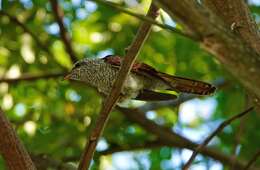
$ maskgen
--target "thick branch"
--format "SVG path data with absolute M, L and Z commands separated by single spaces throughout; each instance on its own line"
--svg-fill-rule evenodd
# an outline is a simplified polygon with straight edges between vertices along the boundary
M 168 146 L 172 146 L 180 148 L 184 148 L 192 150 L 195 150 L 198 145 L 194 143 L 186 138 L 175 133 L 170 129 L 165 127 L 163 127 L 149 120 L 145 117 L 145 114 L 136 109 L 129 109 L 116 107 L 121 112 L 130 120 L 138 124 L 142 127 L 147 131 L 155 135 L 163 142 Z M 208 156 L 216 160 L 220 161 L 220 162 L 229 166 L 232 166 L 233 162 L 233 161 L 232 157 L 228 156 L 223 153 L 222 153 L 217 150 L 211 148 L 203 147 L 199 152 L 204 155 Z M 237 170 L 242 170 L 245 166 L 245 162 L 240 160 L 235 162 L 235 166 L 237 167 Z M 258 168 L 254 168 L 252 169 L 256 169 Z
M 0 145 L 0 152 L 2 155 L 9 170 L 36 170 L 36 169 L 29 155 L 24 147 L 18 138 L 11 124 L 5 116 L 3 111 L 0 108 L 0 138 L 1 136 Z
M 163 29 L 165 29 L 172 32 L 180 35 L 187 38 L 194 40 L 198 39 L 197 38 L 190 34 L 183 32 L 182 31 L 171 26 L 170 25 L 162 24 L 151 18 L 141 14 L 136 13 L 126 9 L 115 3 L 109 1 L 99 0 L 92 0 L 98 3 L 103 4 L 109 6 L 114 9 L 118 10 L 119 11 L 127 14 L 143 21 L 145 21 L 157 26 Z
M 260 53 L 260 34 L 258 30 L 258 28 L 254 20 L 251 15 L 248 7 L 245 1 L 243 0 L 235 0 L 237 1 L 231 0 L 204 0 L 205 4 L 220 17 L 222 18 L 225 23 L 229 26 L 242 37 L 244 41 L 250 45 L 259 55 Z
M 204 0 L 205 4 L 209 8 L 218 16 L 222 19 L 225 23 L 236 35 L 241 37 L 244 42 L 260 55 L 260 33 L 256 24 L 253 18 L 250 13 L 249 9 L 245 1 L 243 0 L 235 0 L 237 1 L 229 0 Z M 260 102 L 256 102 L 260 100 L 259 96 L 257 97 L 254 93 L 253 95 L 251 91 L 251 98 L 256 100 L 253 101 L 257 104 L 256 105 L 255 109 L 259 114 L 260 112 Z M 260 73 L 255 73 L 258 74 Z
M 9 83 L 16 83 L 22 81 L 32 81 L 40 79 L 44 79 L 55 78 L 64 76 L 67 73 L 63 72 L 59 72 L 55 73 L 48 73 L 34 74 L 36 75 L 30 74 L 25 74 L 17 78 L 0 78 L 0 83 L 4 82 Z
M 245 45 L 245 42 L 231 30 L 231 28 L 226 26 L 226 24 L 218 17 L 213 13 L 203 6 L 196 1 L 184 0 L 155 0 L 173 17 L 177 17 L 181 22 L 183 26 L 196 34 L 200 37 L 200 41 L 204 48 L 216 56 L 217 59 L 222 63 L 225 68 L 229 71 L 250 91 L 257 95 L 260 100 L 260 66 L 260 56 L 249 45 Z
M 120 95 L 123 84 L 139 52 L 149 33 L 151 28 L 151 24 L 146 22 L 144 22 L 140 27 L 132 44 L 127 52 L 126 56 L 123 61 L 122 65 L 119 70 L 118 77 L 115 82 L 109 95 L 105 100 L 99 116 L 97 119 L 96 126 L 92 131 L 86 145 L 86 147 L 82 156 L 79 167 L 79 170 L 86 170 L 89 166 L 91 160 L 93 156 L 97 143 L 98 140 L 101 135 L 107 121 L 108 121 L 109 115 L 109 114 L 113 108 L 117 101 Z M 148 12 L 147 16 L 151 17 L 152 18 L 156 18 L 158 9 L 152 3 L 151 6 Z
M 63 42 L 65 46 L 65 48 L 71 59 L 72 63 L 75 63 L 77 60 L 77 58 L 73 50 L 71 43 L 71 39 L 64 25 L 63 21 L 63 17 L 64 15 L 62 9 L 60 8 L 57 0 L 50 0 L 53 12 L 60 29 L 60 35 Z
M 232 122 L 237 119 L 243 117 L 241 116 L 245 116 L 248 113 L 253 110 L 253 107 L 250 107 L 250 108 L 241 113 L 238 114 L 221 123 L 216 130 L 211 133 L 202 143 L 203 144 L 201 144 L 197 147 L 196 148 L 192 154 L 190 158 L 185 165 L 184 164 L 183 170 L 188 170 L 193 161 L 201 149 L 205 147 L 211 140 L 227 126 Z

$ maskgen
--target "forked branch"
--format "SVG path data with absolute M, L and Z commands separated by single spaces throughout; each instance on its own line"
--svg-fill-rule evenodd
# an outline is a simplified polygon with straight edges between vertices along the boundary
M 227 126 L 232 122 L 237 119 L 243 117 L 241 116 L 245 116 L 248 113 L 253 110 L 253 107 L 251 107 L 241 113 L 238 114 L 226 120 L 219 125 L 217 129 L 210 134 L 202 143 L 203 144 L 201 144 L 195 149 L 190 158 L 185 165 L 184 164 L 183 170 L 188 170 L 193 161 L 202 148 L 204 148 L 213 138 Z

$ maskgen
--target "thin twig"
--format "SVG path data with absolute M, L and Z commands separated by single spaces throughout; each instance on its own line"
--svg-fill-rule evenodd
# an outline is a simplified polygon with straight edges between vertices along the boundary
M 7 83 L 16 83 L 20 81 L 31 81 L 41 79 L 46 79 L 60 77 L 64 76 L 67 73 L 63 72 L 58 72 L 56 73 L 43 73 L 32 75 L 34 74 L 25 74 L 17 78 L 0 78 L 0 83 L 4 82 Z
M 126 9 L 115 3 L 109 1 L 99 0 L 92 0 L 90 1 L 94 1 L 98 3 L 106 5 L 121 12 L 125 13 L 131 16 L 135 17 L 140 20 L 148 22 L 159 27 L 180 35 L 184 37 L 188 38 L 192 40 L 199 40 L 195 36 L 184 32 L 171 26 L 166 24 L 162 24 L 153 19 L 152 18 L 141 14 L 135 13 L 131 11 Z
M 248 113 L 254 109 L 255 108 L 251 107 L 241 113 L 238 114 L 226 120 L 219 125 L 217 129 L 212 132 L 202 143 L 203 144 L 201 144 L 196 148 L 192 154 L 192 155 L 185 165 L 184 164 L 183 170 L 188 170 L 188 169 L 197 155 L 200 151 L 200 150 L 206 146 L 213 138 L 214 137 L 220 132 L 228 125 L 233 121 L 239 118 L 240 118 Z
M 253 156 L 252 158 L 248 163 L 244 169 L 245 170 L 249 170 L 250 168 L 253 164 L 254 163 L 257 161 L 258 157 L 260 157 L 260 150 L 258 150 Z
M 71 62 L 75 63 L 77 60 L 77 58 L 73 50 L 71 43 L 71 39 L 64 25 L 63 20 L 63 15 L 64 17 L 63 11 L 59 6 L 58 1 L 56 0 L 50 0 L 53 12 L 60 29 L 60 36 L 65 46 L 65 48 L 70 57 Z
M 153 134 L 163 142 L 164 142 L 166 146 L 171 146 L 176 148 L 195 150 L 198 146 L 199 145 L 182 136 L 176 133 L 170 128 L 156 124 L 156 123 L 146 118 L 145 113 L 146 112 L 141 112 L 140 110 L 136 109 L 123 108 L 117 107 L 117 111 L 118 110 L 125 115 L 127 119 L 138 124 L 139 125 L 145 130 L 150 133 Z M 220 162 L 226 165 L 231 166 L 233 162 L 232 158 L 224 153 L 216 149 L 207 147 L 203 147 L 199 152 L 202 154 Z M 245 161 L 241 160 L 237 160 L 235 164 L 237 168 L 236 170 L 243 170 L 246 164 Z M 253 168 L 254 170 L 258 170 L 260 168 L 254 167 Z
M 7 166 L 9 170 L 36 170 L 36 169 L 28 153 L 22 144 L 15 132 L 11 124 L 5 116 L 4 112 L 0 109 L 0 134 L 1 138 L 0 143 L 0 152 L 4 159 Z
M 107 121 L 109 117 L 109 114 L 115 105 L 120 95 L 123 84 L 138 54 L 148 35 L 151 29 L 151 24 L 146 22 L 144 22 L 140 27 L 128 51 L 127 52 L 126 56 L 123 60 L 122 66 L 120 68 L 118 75 L 118 77 L 115 82 L 110 93 L 106 98 L 105 101 L 98 118 L 97 119 L 95 128 L 91 131 L 90 136 L 88 140 L 83 154 L 80 163 L 78 170 L 87 170 L 94 153 L 97 143 L 98 140 L 102 133 Z M 159 9 L 152 4 L 149 10 L 147 15 L 153 18 L 156 18 L 158 10 Z

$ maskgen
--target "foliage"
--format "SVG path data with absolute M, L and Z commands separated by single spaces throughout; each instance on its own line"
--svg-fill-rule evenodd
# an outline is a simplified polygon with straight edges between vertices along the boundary
M 43 79 L 31 81 L 23 81 L 15 83 L 0 83 L 0 102 L 8 117 L 14 125 L 19 136 L 30 153 L 37 154 L 45 154 L 53 159 L 62 160 L 78 161 L 83 150 L 87 135 L 95 121 L 101 105 L 101 98 L 94 89 L 79 83 L 65 81 L 61 78 Z M 160 71 L 210 82 L 220 78 L 225 79 L 225 86 L 219 88 L 214 96 L 204 97 L 197 101 L 202 109 L 196 109 L 197 113 L 190 121 L 184 122 L 184 113 L 188 118 L 190 113 L 181 111 L 188 105 L 184 104 L 178 108 L 166 107 L 146 113 L 147 117 L 157 123 L 175 129 L 179 133 L 189 137 L 193 135 L 198 136 L 195 141 L 200 141 L 208 135 L 220 122 L 245 109 L 248 102 L 244 89 L 214 58 L 199 47 L 199 45 L 186 38 L 161 29 L 155 26 L 138 59 L 153 66 Z M 42 0 L 32 0 L 14 1 L 2 0 L 1 9 L 16 17 L 30 29 L 36 36 L 52 53 L 49 53 L 37 44 L 34 38 L 6 16 L 0 16 L 0 77 L 15 78 L 25 74 L 32 74 L 58 72 L 73 67 L 59 35 L 59 29 L 48 1 Z M 60 4 L 65 13 L 64 21 L 67 28 L 72 37 L 73 48 L 79 59 L 86 57 L 103 57 L 108 54 L 124 55 L 125 49 L 131 42 L 136 32 L 140 22 L 135 18 L 119 12 L 109 7 L 82 0 L 67 1 L 63 0 Z M 211 144 L 229 155 L 233 154 L 237 137 L 239 136 L 239 148 L 238 155 L 239 159 L 249 160 L 259 147 L 259 141 L 260 137 L 257 131 L 260 127 L 258 122 L 259 116 L 252 112 L 247 118 L 235 122 L 225 129 Z M 135 144 L 143 144 L 148 141 L 154 140 L 155 136 L 144 130 L 140 126 L 129 121 L 119 112 L 115 110 L 112 114 L 104 133 L 103 144 L 98 145 L 98 150 L 105 150 L 115 145 L 127 148 Z M 127 156 L 120 156 L 129 161 L 129 169 L 166 169 L 179 168 L 182 161 L 186 161 L 189 150 L 181 150 L 174 148 L 162 147 L 141 152 L 134 152 Z M 116 160 L 120 160 L 118 154 L 101 157 L 100 161 L 95 161 L 93 167 L 108 167 L 112 165 L 116 168 L 121 169 Z M 139 13 L 144 13 L 150 1 L 131 1 L 119 2 L 125 7 Z M 219 166 L 217 162 L 200 155 L 193 167 Z M 207 111 L 208 117 L 203 115 L 203 108 L 207 108 L 207 100 L 211 100 L 216 103 L 211 112 Z M 161 11 L 160 22 L 172 23 L 165 12 Z M 251 3 L 251 9 L 259 20 L 260 7 Z M 4 162 L 0 160 L 0 170 Z M 181 29 L 177 23 L 176 27 Z M 132 160 L 134 164 L 130 166 Z

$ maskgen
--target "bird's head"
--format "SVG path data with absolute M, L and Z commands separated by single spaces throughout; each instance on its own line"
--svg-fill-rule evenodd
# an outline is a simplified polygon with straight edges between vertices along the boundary
M 93 64 L 94 66 L 97 59 L 90 59 L 86 58 L 81 60 L 80 60 L 76 62 L 71 70 L 64 78 L 66 80 L 71 80 L 84 81 L 82 80 L 86 79 L 87 74 L 90 70 L 91 68 L 92 70 Z

